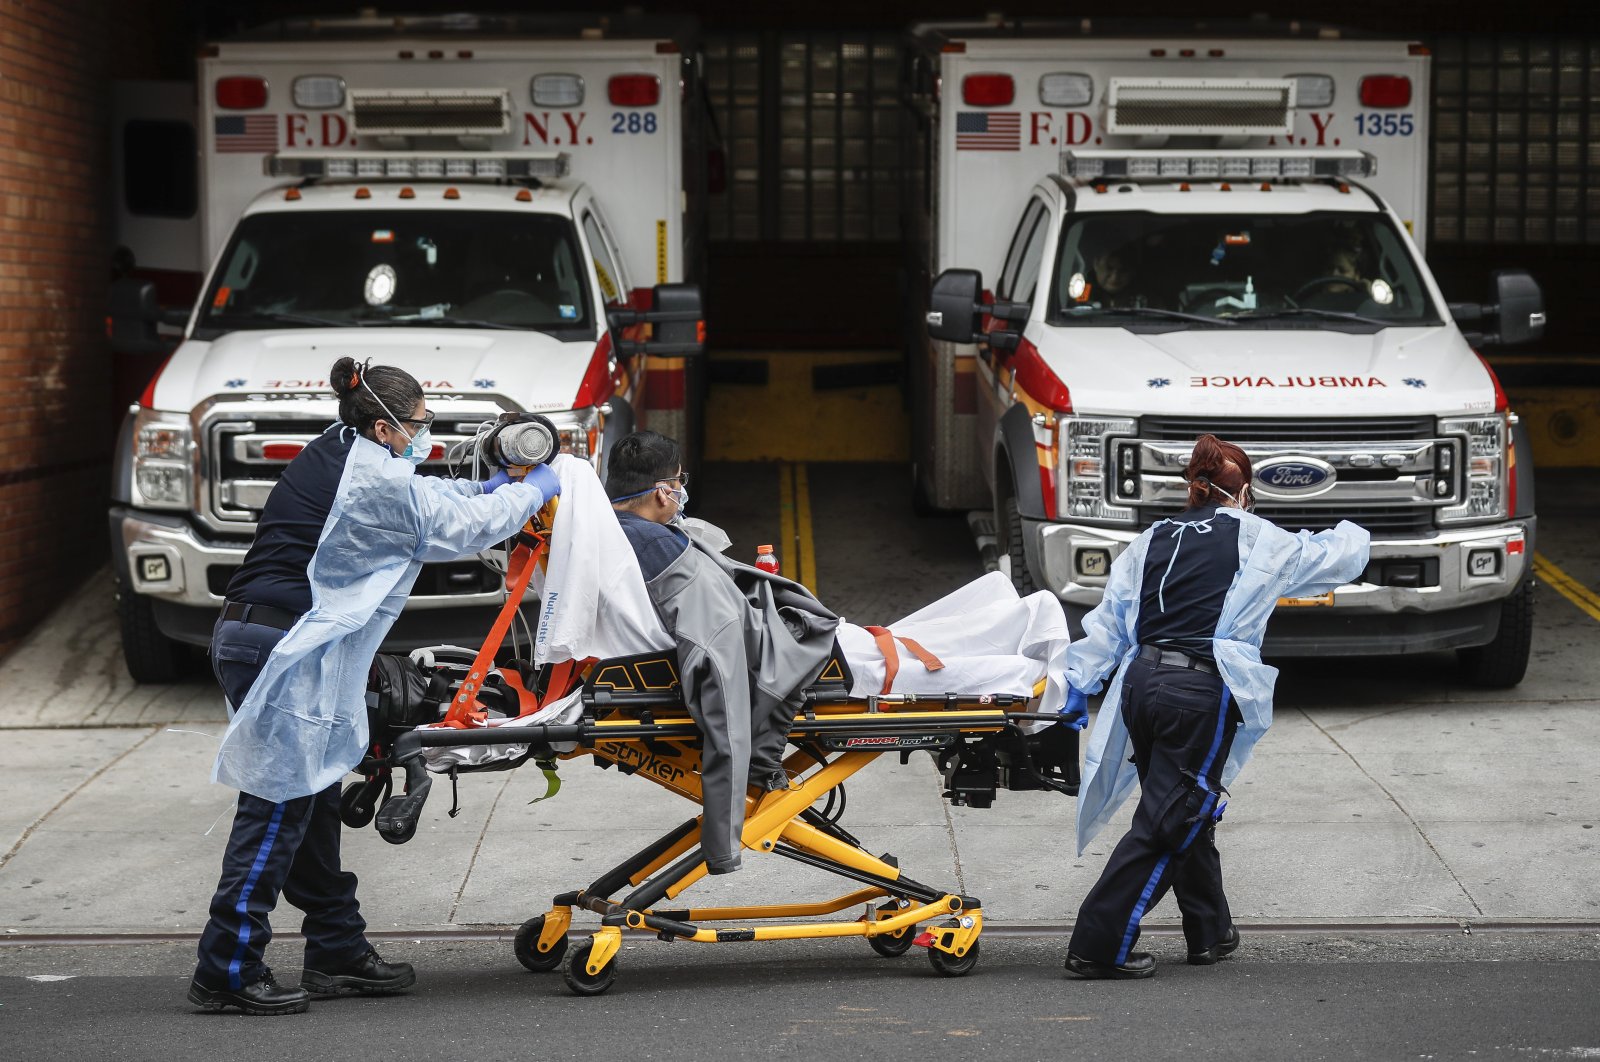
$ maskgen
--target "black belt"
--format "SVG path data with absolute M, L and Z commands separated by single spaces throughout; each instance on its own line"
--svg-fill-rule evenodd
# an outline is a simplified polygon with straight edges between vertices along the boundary
M 1220 674 L 1217 666 L 1213 663 L 1180 651 L 1164 649 L 1154 645 L 1144 645 L 1139 649 L 1138 658 L 1149 661 L 1159 666 L 1173 666 L 1187 668 L 1216 676 Z
M 265 605 L 230 602 L 224 605 L 221 615 L 222 619 L 263 625 L 287 631 L 293 627 L 301 617 L 300 613 Z

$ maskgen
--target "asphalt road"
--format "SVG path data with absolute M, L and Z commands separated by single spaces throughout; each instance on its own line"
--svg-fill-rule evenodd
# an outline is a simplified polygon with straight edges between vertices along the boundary
M 580 998 L 567 995 L 559 974 L 530 974 L 515 965 L 506 942 L 394 942 L 384 951 L 417 963 L 420 983 L 407 997 L 316 1002 L 309 1014 L 272 1020 L 197 1013 L 183 999 L 193 954 L 189 944 L 20 947 L 0 948 L 0 1029 L 6 1057 L 17 1061 L 324 1058 L 347 1059 L 782 1059 L 873 1060 L 1125 1058 L 1143 1062 L 1242 1059 L 1595 1059 L 1600 1051 L 1600 934 L 1490 933 L 1248 935 L 1237 956 L 1210 969 L 1183 965 L 1181 936 L 1146 938 L 1160 963 L 1156 977 L 1144 982 L 1080 982 L 1064 976 L 1060 938 L 984 936 L 981 965 L 965 979 L 938 977 L 917 949 L 900 959 L 879 959 L 858 942 L 794 942 L 713 947 L 630 939 L 620 957 L 617 985 L 604 997 Z M 278 951 L 280 979 L 295 976 L 293 952 Z

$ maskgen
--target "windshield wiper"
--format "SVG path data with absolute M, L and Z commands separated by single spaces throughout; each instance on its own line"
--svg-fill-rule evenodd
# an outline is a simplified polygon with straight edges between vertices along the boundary
M 280 311 L 251 310 L 226 312 L 214 315 L 214 318 L 237 318 L 274 321 L 286 323 L 293 323 L 329 327 L 360 327 L 363 322 L 348 319 L 340 320 L 304 313 Z
M 370 322 L 377 325 L 399 325 L 433 327 L 453 327 L 527 331 L 537 330 L 528 327 L 484 320 L 444 316 L 425 317 L 417 316 L 387 318 Z
M 1230 327 L 1236 327 L 1234 319 L 1213 317 L 1154 307 L 1110 307 L 1096 308 L 1087 312 L 1079 311 L 1062 315 L 1067 320 L 1095 316 L 1128 315 L 1145 316 L 1202 323 Z
M 1384 327 L 1389 327 L 1397 322 L 1365 316 L 1353 313 L 1308 307 L 1295 307 L 1268 311 L 1255 311 L 1234 315 L 1231 319 L 1235 321 L 1246 320 L 1263 320 L 1281 317 L 1305 315 L 1344 320 Z

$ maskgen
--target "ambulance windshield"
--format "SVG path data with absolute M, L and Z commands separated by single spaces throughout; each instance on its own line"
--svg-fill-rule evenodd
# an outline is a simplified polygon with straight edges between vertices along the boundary
M 239 329 L 387 326 L 504 328 L 550 332 L 570 339 L 593 335 L 592 314 L 574 228 L 569 218 L 537 214 L 408 210 L 400 211 L 317 211 L 255 214 L 241 219 L 204 300 L 195 336 L 205 339 Z
M 1048 309 L 1051 323 L 1162 330 L 1213 321 L 1220 327 L 1345 327 L 1367 330 L 1395 325 L 1438 325 L 1441 321 L 1403 239 L 1384 215 L 1324 212 L 1302 214 L 1170 215 L 1142 212 L 1080 214 L 1063 229 Z

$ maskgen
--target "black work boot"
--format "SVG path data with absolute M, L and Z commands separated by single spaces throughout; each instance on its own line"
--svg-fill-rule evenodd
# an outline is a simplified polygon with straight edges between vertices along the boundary
M 401 992 L 415 983 L 414 968 L 408 963 L 389 963 L 384 961 L 374 948 L 369 946 L 367 951 L 359 957 L 336 968 L 320 970 L 304 969 L 300 988 L 318 996 L 334 996 L 355 994 L 382 995 Z
M 215 1012 L 229 1006 L 237 1007 L 245 1014 L 266 1016 L 302 1013 L 308 1010 L 310 996 L 304 989 L 278 986 L 269 969 L 259 980 L 235 990 L 226 988 L 208 988 L 197 979 L 192 979 L 187 999 L 203 1011 Z
M 1103 963 L 1081 957 L 1069 951 L 1065 963 L 1066 970 L 1083 979 L 1138 979 L 1150 977 L 1155 973 L 1156 964 L 1151 953 L 1138 952 L 1130 953 L 1122 964 Z
M 1207 949 L 1189 952 L 1187 960 L 1189 965 L 1212 965 L 1232 954 L 1239 947 L 1240 935 L 1236 927 L 1231 924 L 1221 940 Z

